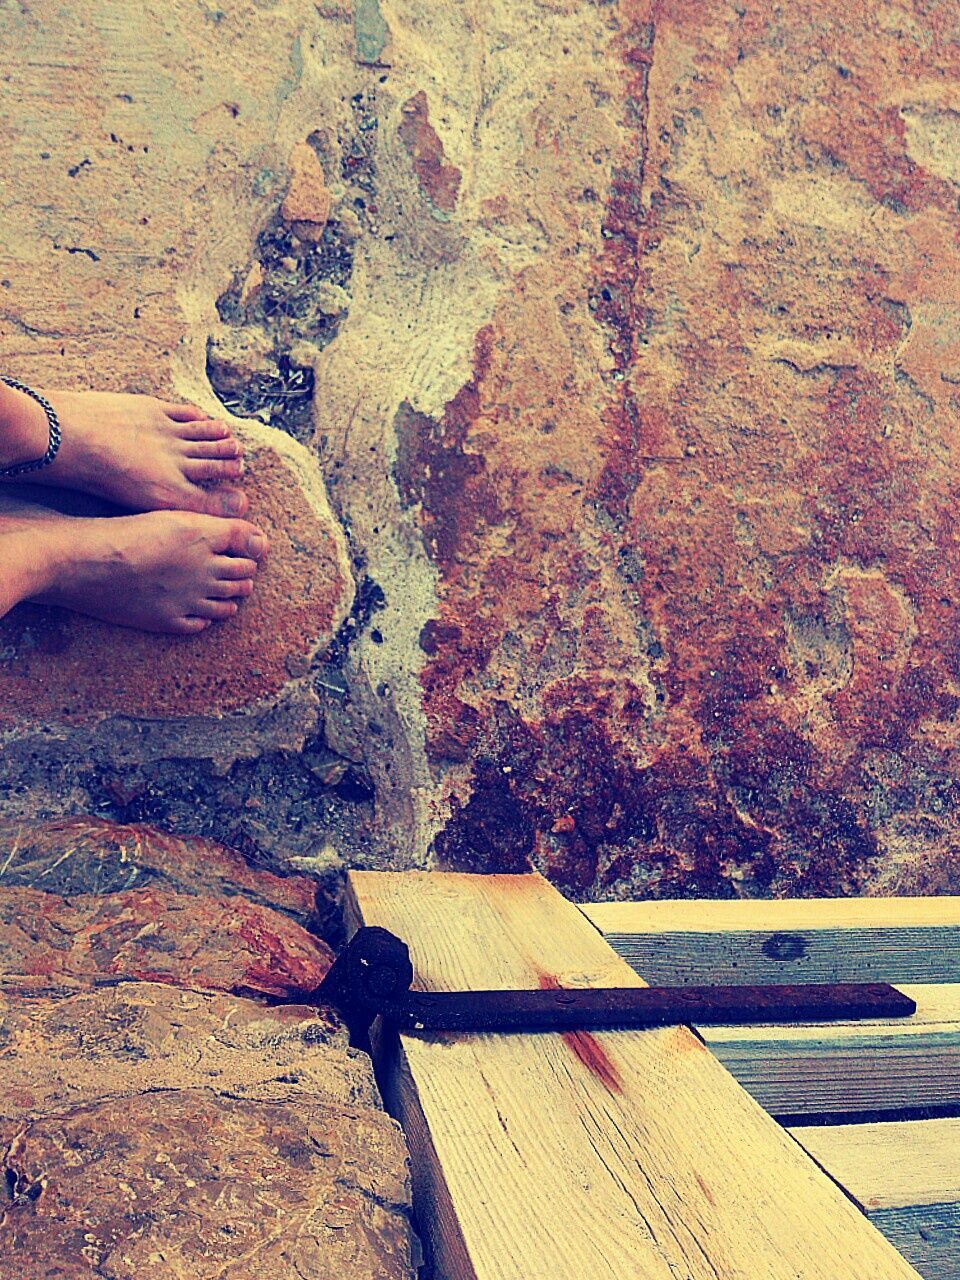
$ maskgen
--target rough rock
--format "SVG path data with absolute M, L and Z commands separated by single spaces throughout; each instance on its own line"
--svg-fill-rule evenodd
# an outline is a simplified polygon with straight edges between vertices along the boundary
M 185 715 L 207 720 L 214 735 L 220 717 L 280 700 L 291 693 L 317 653 L 322 653 L 348 611 L 352 591 L 341 540 L 324 505 L 322 484 L 309 457 L 285 436 L 255 424 L 242 426 L 253 507 L 249 517 L 268 530 L 272 551 L 254 594 L 237 616 L 196 637 L 168 637 L 125 629 L 57 609 L 23 605 L 0 621 L 0 730 L 14 726 L 95 724 L 112 715 L 170 720 Z
M 389 601 L 360 657 L 373 684 L 421 648 L 419 689 L 390 680 L 390 699 L 422 732 L 426 777 L 414 817 L 440 865 L 482 870 L 538 867 L 578 897 L 957 890 L 956 501 L 960 474 L 951 441 L 956 419 L 956 170 L 949 160 L 958 54 L 952 8 L 828 7 L 810 0 L 792 6 L 528 4 L 512 11 L 510 51 L 495 40 L 500 8 L 467 40 L 450 12 L 437 43 L 458 50 L 459 77 L 424 68 L 415 17 L 391 22 L 391 83 L 401 104 L 418 79 L 451 160 L 465 175 L 454 213 L 435 231 L 421 169 L 405 184 L 384 127 L 378 179 L 404 206 L 391 228 L 402 245 L 370 249 L 370 277 L 390 300 L 418 297 L 419 315 L 392 328 L 383 302 L 353 312 L 318 376 L 318 395 L 347 422 L 346 359 L 366 377 L 369 439 L 392 417 L 393 528 L 419 527 L 428 564 L 417 574 L 385 546 L 370 561 Z M 359 414 L 337 438 L 344 459 L 358 457 Z M 376 544 L 386 497 L 353 535 Z M 372 358 L 375 346 L 401 374 L 385 389 Z M 371 473 L 335 498 L 356 513 Z M 414 635 L 413 581 L 425 603 Z
M 404 1146 L 398 1127 L 383 1113 L 368 1056 L 349 1047 L 346 1030 L 333 1010 L 293 1003 L 316 986 L 329 965 L 331 951 L 296 920 L 313 918 L 312 882 L 248 867 L 239 854 L 207 840 L 182 841 L 148 828 L 77 819 L 47 824 L 9 824 L 0 833 L 0 1063 L 8 1087 L 0 1101 L 0 1161 L 5 1200 L 0 1226 L 0 1254 L 25 1280 L 80 1277 L 233 1278 L 411 1280 L 416 1258 Z M 267 1006 L 237 993 L 285 1001 Z
M 63 999 L 21 998 L 7 993 L 0 995 L 4 1016 L 1 1052 L 5 1062 L 22 1064 L 15 1086 L 4 1094 L 3 1115 L 14 1120 L 43 1113 L 55 1114 L 75 1104 L 87 1105 L 105 1095 L 119 1097 L 186 1086 L 221 1089 L 232 1096 L 278 1101 L 305 1093 L 325 1105 L 376 1108 L 380 1101 L 366 1055 L 348 1048 L 345 1031 L 333 1013 L 291 1004 L 268 1008 L 253 1000 L 222 994 L 187 991 L 149 982 L 123 982 L 110 990 L 72 994 Z
M 284 916 L 239 897 L 188 896 L 153 887 L 102 894 L 75 894 L 67 898 L 31 889 L 0 890 L 0 946 L 4 954 L 2 984 L 24 994 L 54 992 L 141 978 L 173 985 L 289 998 L 313 992 L 326 973 L 333 957 L 327 945 Z
M 145 826 L 122 826 L 103 820 L 79 818 L 47 823 L 0 823 L 0 891 L 1 983 L 9 990 L 37 993 L 75 989 L 139 978 L 177 985 L 289 998 L 315 990 L 333 958 L 329 948 L 303 926 L 317 924 L 315 883 L 303 876 L 281 876 L 249 866 L 239 853 L 210 840 L 177 838 Z
M 296 1006 L 268 1011 L 249 1000 L 176 991 L 156 984 L 127 983 L 108 993 L 77 995 L 64 1000 L 0 999 L 3 1033 L 0 1057 L 13 1081 L 0 1102 L 0 1138 L 7 1202 L 0 1228 L 2 1255 L 24 1280 L 104 1276 L 125 1280 L 190 1276 L 192 1280 L 249 1280 L 266 1274 L 276 1279 L 412 1280 L 414 1256 L 409 1221 L 409 1189 L 402 1140 L 395 1125 L 380 1111 L 367 1057 L 347 1048 L 343 1031 L 329 1020 Z
M 50 822 L 0 822 L 0 887 L 31 888 L 68 898 L 78 895 L 103 895 L 144 888 L 170 890 L 179 895 L 239 896 L 281 912 L 308 928 L 316 923 L 316 884 L 308 876 L 278 875 L 262 868 L 252 868 L 238 852 L 213 840 L 177 838 L 147 825 L 121 825 L 102 819 L 80 817 Z
M 204 354 L 217 325 L 267 334 L 270 367 L 221 391 L 228 408 L 286 427 L 305 473 L 317 458 L 358 579 L 352 612 L 321 660 L 315 612 L 297 615 L 308 577 L 277 590 L 274 612 L 170 652 L 45 618 L 8 642 L 0 692 L 11 730 L 4 749 L 8 814 L 88 811 L 219 836 L 256 860 L 323 857 L 324 893 L 332 895 L 341 862 L 513 869 L 533 864 L 578 896 L 956 891 L 958 823 L 957 464 L 957 46 L 953 6 L 685 3 L 494 0 L 489 5 L 241 3 L 223 10 L 148 0 L 133 22 L 116 0 L 81 0 L 66 27 L 43 0 L 3 17 L 10 67 L 3 161 L 19 177 L 4 196 L 2 351 L 13 371 L 130 386 L 164 384 L 213 406 Z M 313 150 L 332 204 L 320 241 L 303 241 L 281 215 L 296 147 Z M 301 567 L 326 562 L 286 511 L 275 511 Z M 319 285 L 347 296 L 345 311 L 323 311 Z

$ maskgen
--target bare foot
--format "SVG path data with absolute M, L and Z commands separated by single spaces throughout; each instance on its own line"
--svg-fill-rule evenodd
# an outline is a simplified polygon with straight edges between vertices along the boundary
M 213 420 L 193 405 L 164 402 L 149 396 L 98 392 L 42 391 L 61 419 L 62 442 L 54 463 L 25 477 L 29 482 L 82 490 L 138 511 L 173 509 L 224 516 L 243 516 L 249 504 L 243 492 L 227 483 L 241 476 L 243 448 L 223 422 Z M 31 432 L 31 440 L 20 443 L 20 455 L 36 457 L 44 453 L 49 432 L 42 408 L 24 396 L 21 433 Z
M 252 594 L 254 576 L 269 547 L 267 537 L 248 521 L 173 511 L 160 511 L 146 514 L 108 518 L 36 517 L 0 517 L 0 561 L 19 585 L 17 598 L 58 605 L 107 621 L 144 630 L 187 635 L 205 630 L 213 621 L 234 616 L 241 600 Z

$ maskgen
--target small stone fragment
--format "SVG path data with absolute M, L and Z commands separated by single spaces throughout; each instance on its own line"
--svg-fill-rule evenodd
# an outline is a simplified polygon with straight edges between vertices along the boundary
M 239 328 L 220 324 L 212 332 L 208 342 L 208 368 L 221 396 L 241 396 L 252 378 L 279 377 L 273 341 L 265 330 L 254 324 L 246 324 Z
M 338 212 L 338 219 L 340 230 L 345 239 L 352 241 L 358 239 L 362 232 L 362 225 L 356 211 L 344 205 Z
M 330 316 L 336 316 L 345 313 L 349 308 L 351 300 L 350 296 L 342 287 L 329 282 L 321 281 L 314 291 L 314 303 L 318 312 Z
M 286 222 L 303 222 L 317 224 L 322 228 L 326 223 L 330 214 L 331 198 L 320 162 L 312 147 L 304 142 L 296 145 L 290 157 L 291 177 L 289 188 L 281 207 L 282 215 Z
M 260 289 L 265 278 L 263 267 L 259 261 L 255 261 L 248 272 L 241 289 L 240 300 L 241 305 L 247 305 Z

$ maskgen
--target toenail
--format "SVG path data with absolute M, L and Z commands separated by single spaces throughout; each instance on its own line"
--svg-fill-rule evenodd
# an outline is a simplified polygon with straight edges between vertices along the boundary
M 242 513 L 244 509 L 244 499 L 242 494 L 233 492 L 235 493 L 229 493 L 224 496 L 224 504 L 226 508 L 230 513 L 238 515 Z
M 247 544 L 247 548 L 249 553 L 253 558 L 258 559 L 265 553 L 267 546 L 267 540 L 262 534 L 253 534 L 248 537 Z

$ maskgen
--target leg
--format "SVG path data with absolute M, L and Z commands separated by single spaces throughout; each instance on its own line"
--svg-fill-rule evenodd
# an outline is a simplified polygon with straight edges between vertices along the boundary
M 0 619 L 17 604 L 29 598 L 47 586 L 48 578 L 29 538 L 11 536 L 15 527 L 20 527 L 22 522 L 0 515 L 0 562 L 4 566 L 0 576 Z
M 122 625 L 172 634 L 193 634 L 237 613 L 240 601 L 252 592 L 254 578 L 267 549 L 267 538 L 253 525 L 243 520 L 169 511 L 112 518 L 76 518 L 44 513 L 38 508 L 21 506 L 0 515 L 0 617 L 23 599 L 54 604 Z
M 43 391 L 60 418 L 63 435 L 60 449 L 52 465 L 29 475 L 29 482 L 79 490 L 100 496 L 134 510 L 176 509 L 226 516 L 242 516 L 248 507 L 246 496 L 230 482 L 239 479 L 243 468 L 243 449 L 224 422 L 213 420 L 194 406 L 164 402 L 148 396 L 91 392 Z M 42 456 L 47 447 L 48 426 L 43 409 L 27 395 L 0 383 L 0 469 Z

